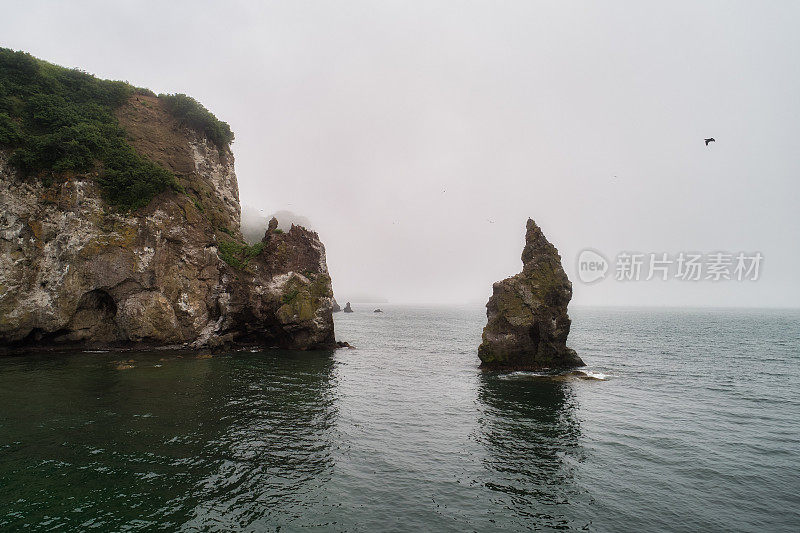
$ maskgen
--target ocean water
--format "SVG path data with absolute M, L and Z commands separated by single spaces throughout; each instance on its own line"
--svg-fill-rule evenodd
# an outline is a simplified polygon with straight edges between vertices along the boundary
M 212 357 L 172 353 L 90 353 L 0 358 L 0 531 L 504 531 L 539 530 L 621 531 L 800 531 L 800 311 L 573 309 L 570 343 L 589 365 L 584 374 L 549 377 L 528 373 L 503 374 L 479 372 L 476 350 L 485 320 L 484 308 L 408 307 L 386 305 L 382 315 L 358 305 L 356 314 L 336 314 L 337 336 L 358 348 L 319 353 L 274 351 L 229 353 Z

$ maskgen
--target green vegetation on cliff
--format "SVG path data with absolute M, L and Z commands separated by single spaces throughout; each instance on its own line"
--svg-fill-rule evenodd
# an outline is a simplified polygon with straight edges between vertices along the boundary
M 26 176 L 39 176 L 46 180 L 65 172 L 97 172 L 97 182 L 108 203 L 124 210 L 134 209 L 147 205 L 153 197 L 170 186 L 175 187 L 175 178 L 171 172 L 137 153 L 128 141 L 114 114 L 114 110 L 135 94 L 152 94 L 149 90 L 136 88 L 126 82 L 102 80 L 80 70 L 61 67 L 38 59 L 26 53 L 0 47 L 0 147 L 10 150 L 12 164 Z M 222 149 L 234 138 L 228 125 L 218 120 L 200 104 L 185 95 L 162 95 L 170 112 L 189 126 L 203 132 Z
M 244 269 L 252 258 L 260 254 L 264 247 L 264 243 L 260 242 L 251 246 L 244 243 L 233 241 L 220 241 L 219 248 L 220 258 L 232 267 L 239 269 Z
M 194 129 L 203 133 L 221 149 L 229 145 L 234 139 L 234 135 L 228 124 L 218 119 L 195 99 L 184 94 L 160 94 L 158 98 L 163 101 L 172 115 L 181 120 Z

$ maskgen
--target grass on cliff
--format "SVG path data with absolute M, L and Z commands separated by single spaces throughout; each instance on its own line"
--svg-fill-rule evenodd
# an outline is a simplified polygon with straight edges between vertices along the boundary
M 252 246 L 234 241 L 221 241 L 219 244 L 219 250 L 220 258 L 232 267 L 239 269 L 244 269 L 252 258 L 260 254 L 264 247 L 264 242 L 257 243 Z
M 171 172 L 137 153 L 129 143 L 113 112 L 134 94 L 153 94 L 145 89 L 139 89 L 125 82 L 102 80 L 80 70 L 61 67 L 38 59 L 26 53 L 0 47 L 0 147 L 11 150 L 10 162 L 26 176 L 39 176 L 46 180 L 66 172 L 82 173 L 94 171 L 98 173 L 97 182 L 105 198 L 112 205 L 126 211 L 147 205 L 154 196 L 176 183 Z M 203 132 L 222 149 L 234 139 L 228 125 L 218 120 L 200 104 L 185 95 L 162 95 L 170 112 L 190 126 Z
M 203 133 L 221 149 L 229 145 L 234 139 L 234 135 L 228 124 L 218 119 L 195 99 L 184 94 L 160 94 L 159 99 L 163 101 L 171 114 L 192 128 Z

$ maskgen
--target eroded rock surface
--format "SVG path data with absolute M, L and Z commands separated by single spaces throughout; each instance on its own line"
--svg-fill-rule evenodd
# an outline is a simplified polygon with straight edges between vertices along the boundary
M 288 232 L 278 232 L 268 229 L 262 241 L 263 249 L 250 260 L 245 270 L 229 283 L 232 299 L 238 305 L 230 314 L 233 323 L 246 326 L 240 331 L 240 340 L 258 341 L 268 339 L 280 346 L 293 349 L 326 348 L 335 347 L 332 313 L 333 303 L 331 281 L 326 265 L 325 250 L 316 233 L 300 226 L 292 225 Z
M 572 295 L 572 285 L 563 269 L 558 251 L 546 238 L 533 220 L 527 219 L 526 243 L 522 254 L 523 268 L 521 273 L 493 284 L 493 294 L 486 305 L 488 321 L 484 330 L 478 354 L 484 368 L 523 370 L 583 366 L 583 362 L 574 351 L 566 346 L 571 323 L 567 313 L 567 307 Z
M 298 226 L 283 234 L 270 230 L 256 247 L 247 247 L 235 267 L 223 260 L 224 250 L 243 242 L 239 226 L 240 209 L 233 156 L 228 148 L 221 149 L 197 132 L 189 129 L 164 112 L 157 98 L 139 96 L 120 109 L 118 119 L 129 134 L 131 143 L 138 151 L 174 172 L 182 191 L 164 191 L 146 207 L 134 213 L 121 213 L 105 204 L 91 174 L 63 176 L 48 187 L 35 177 L 23 178 L 8 163 L 7 153 L 0 152 L 0 349 L 12 351 L 53 346 L 91 348 L 142 345 L 201 347 L 243 343 L 301 349 L 335 348 L 332 314 L 332 292 L 323 246 L 316 234 Z

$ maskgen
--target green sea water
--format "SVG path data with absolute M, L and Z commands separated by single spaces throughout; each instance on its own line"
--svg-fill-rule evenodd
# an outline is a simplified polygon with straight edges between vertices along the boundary
M 172 352 L 128 353 L 80 353 L 0 358 L 0 531 L 492 531 L 549 530 L 614 531 L 799 531 L 800 517 L 800 311 L 574 309 L 570 344 L 588 364 L 586 375 L 549 378 L 530 373 L 499 374 L 479 372 L 476 352 L 485 318 L 484 308 L 410 307 L 386 305 L 382 315 L 360 305 L 353 314 L 336 314 L 337 336 L 358 348 L 316 353 L 269 351 L 216 354 L 213 358 Z

